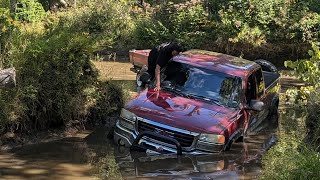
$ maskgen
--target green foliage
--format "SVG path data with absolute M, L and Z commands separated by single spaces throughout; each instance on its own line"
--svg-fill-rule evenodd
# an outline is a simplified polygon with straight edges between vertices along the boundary
M 31 22 L 41 21 L 46 15 L 46 12 L 45 12 L 43 7 L 38 1 L 34 0 L 19 0 L 16 7 L 14 17 L 15 15 L 15 19 L 20 20 Z
M 159 21 L 153 21 L 149 18 L 145 18 L 137 22 L 137 26 L 135 32 L 135 37 L 138 48 L 141 46 L 143 46 L 139 48 L 153 47 L 152 46 L 161 42 L 169 40 L 172 38 L 170 34 L 168 29 Z
M 129 14 L 130 4 L 126 1 L 115 1 L 110 0 L 102 2 L 96 1 L 88 1 L 85 6 L 81 6 L 73 11 L 64 11 L 53 14 L 41 22 L 29 21 L 29 23 L 18 24 L 17 31 L 10 31 L 10 44 L 4 53 L 7 54 L 6 60 L 17 69 L 17 87 L 9 91 L 5 90 L 0 90 L 0 115 L 1 119 L 0 122 L 6 128 L 14 127 L 14 130 L 25 130 L 31 127 L 36 130 L 36 129 L 62 125 L 67 126 L 74 123 L 83 123 L 87 121 L 92 111 L 103 114 L 94 114 L 95 117 L 104 117 L 117 112 L 122 104 L 121 94 L 122 90 L 118 88 L 112 88 L 111 84 L 105 87 L 97 80 L 98 73 L 90 59 L 93 55 L 93 52 L 99 48 L 112 46 L 116 44 L 118 40 L 124 42 L 130 33 L 133 26 Z M 11 22 L 10 18 L 7 13 L 5 20 Z M 102 3 L 97 6 L 98 2 Z
M 18 34 L 19 29 L 18 28 L 19 24 L 20 23 L 11 18 L 10 11 L 8 8 L 0 8 L 0 68 L 10 67 L 9 66 L 13 64 L 11 63 L 8 57 L 11 52 L 10 51 L 12 42 L 15 37 L 14 36 Z
M 98 122 L 105 121 L 111 115 L 119 113 L 119 111 L 124 105 L 125 96 L 124 95 L 123 88 L 110 82 L 106 81 L 107 82 L 98 82 L 96 88 L 96 92 L 98 92 L 94 94 L 95 103 L 96 105 L 92 107 L 91 107 L 90 111 L 91 115 L 90 117 L 92 121 Z
M 5 9 L 9 9 L 10 7 L 10 1 L 6 0 L 0 0 L 0 7 Z
M 320 71 L 319 67 L 320 59 L 320 51 L 318 46 L 314 43 L 313 42 L 312 47 L 314 49 L 309 51 L 310 59 L 307 59 L 295 61 L 285 61 L 285 66 L 290 68 L 294 70 L 293 75 L 297 77 L 301 80 L 306 83 L 306 86 L 302 87 L 293 94 L 292 93 L 294 90 L 289 89 L 287 92 L 288 96 L 293 96 L 293 99 L 300 100 L 310 100 L 312 93 L 313 92 L 318 90 L 320 86 L 320 79 L 319 81 Z
M 24 111 L 16 111 L 16 107 L 10 110 L 15 114 L 14 118 L 9 116 L 5 119 L 12 121 L 19 120 L 23 120 L 28 123 L 33 124 L 38 128 L 46 127 L 52 125 L 65 124 L 69 121 L 74 119 L 81 120 L 85 114 L 85 104 L 88 95 L 84 90 L 93 86 L 97 78 L 97 74 L 90 61 L 88 54 L 86 54 L 87 38 L 76 33 L 72 34 L 65 32 L 55 32 L 35 40 L 29 44 L 24 53 L 24 57 L 20 62 L 17 73 L 18 85 L 17 89 L 13 91 L 15 100 L 11 102 Z
M 282 113 L 287 113 L 283 117 L 287 116 L 287 118 L 283 118 L 281 122 L 280 130 L 278 134 L 278 140 L 277 144 L 267 151 L 262 160 L 263 170 L 260 179 L 316 179 L 319 177 L 320 167 L 320 154 L 317 147 L 311 146 L 305 143 L 306 141 L 305 135 L 308 130 L 307 130 L 305 126 L 305 122 L 310 118 L 310 112 L 316 116 L 317 111 L 312 112 L 309 106 L 307 113 L 302 106 L 298 108 L 287 108 L 283 109 Z M 319 108 L 318 106 L 314 106 L 312 109 Z
M 300 58 L 305 58 L 308 41 L 317 41 L 319 38 L 320 23 L 319 12 L 313 9 L 320 6 L 312 0 L 304 1 L 292 0 L 294 1 L 282 0 L 231 0 L 227 1 L 219 0 L 207 0 L 205 1 L 180 1 L 161 3 L 153 1 L 144 1 L 151 3 L 151 7 L 147 6 L 143 18 L 138 20 L 134 36 L 137 48 L 149 48 L 163 41 L 174 40 L 178 41 L 188 48 L 198 48 L 224 52 L 249 59 L 254 59 L 261 58 L 271 60 L 276 64 L 280 61 L 289 59 Z
M 169 2 L 170 3 L 163 4 L 159 9 L 155 9 L 156 12 L 138 21 L 137 26 L 136 24 L 135 38 L 139 45 L 151 47 L 162 42 L 172 40 L 180 42 L 186 46 L 190 48 L 194 47 L 198 47 L 203 44 L 205 40 L 212 34 L 210 29 L 213 25 L 210 23 L 208 15 L 202 5 L 197 5 L 189 7 L 185 6 L 182 6 L 178 8 L 173 3 Z
M 131 8 L 131 1 L 123 0 L 119 1 L 109 0 L 103 1 L 95 0 L 91 0 L 84 5 L 73 11 L 59 13 L 59 15 L 64 17 L 60 21 L 66 25 L 70 27 L 69 22 L 77 22 L 73 24 L 72 30 L 76 32 L 88 33 L 90 37 L 94 39 L 95 43 L 91 49 L 108 49 L 113 50 L 113 47 L 120 46 L 117 48 L 127 48 L 127 47 L 131 40 L 130 37 L 134 28 L 134 23 L 130 14 Z
M 320 116 L 319 118 L 320 110 L 320 93 L 318 92 L 317 92 L 313 94 L 313 96 L 312 101 L 309 102 L 307 108 L 308 106 L 308 115 L 306 119 L 306 126 L 308 129 L 307 137 L 306 139 L 310 144 L 315 146 L 315 148 L 319 151 L 320 145 L 319 147 L 320 141 Z
M 301 146 L 301 141 L 297 140 L 296 137 L 291 137 L 287 136 L 282 138 L 282 140 L 278 144 L 268 151 L 266 156 L 263 159 L 263 165 L 264 171 L 263 171 L 261 179 L 317 179 L 320 175 L 320 156 L 319 152 L 309 148 Z
M 315 13 L 309 11 L 306 3 L 299 1 L 275 0 L 264 0 L 262 3 L 260 0 L 246 1 L 236 1 L 232 0 L 219 12 L 223 26 L 222 27 L 226 35 L 231 36 L 236 42 L 239 38 L 245 42 L 252 44 L 260 45 L 261 43 L 269 42 L 273 43 L 278 42 L 298 42 L 312 40 L 316 40 L 318 37 L 318 32 L 320 25 L 319 14 Z M 256 42 L 250 42 L 251 36 L 257 39 Z M 240 37 L 243 34 L 247 34 L 249 35 Z

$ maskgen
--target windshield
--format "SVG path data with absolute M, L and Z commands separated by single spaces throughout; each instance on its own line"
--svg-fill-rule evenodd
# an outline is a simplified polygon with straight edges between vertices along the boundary
M 235 108 L 238 107 L 241 101 L 242 81 L 240 77 L 232 76 L 227 74 L 206 69 L 197 67 L 190 65 L 177 62 L 171 61 L 162 72 L 162 89 L 166 90 L 175 91 L 180 94 L 187 96 L 187 97 L 209 102 L 215 103 L 219 105 L 231 107 Z

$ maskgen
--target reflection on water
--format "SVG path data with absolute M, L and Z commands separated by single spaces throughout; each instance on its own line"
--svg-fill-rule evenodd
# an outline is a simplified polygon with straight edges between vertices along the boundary
M 8 153 L 0 153 L 0 179 L 90 179 L 94 178 L 105 179 L 162 179 L 256 179 L 261 173 L 261 158 L 267 149 L 276 143 L 279 132 L 288 131 L 290 129 L 303 130 L 303 119 L 306 115 L 304 110 L 288 109 L 281 108 L 279 116 L 279 124 L 276 117 L 270 118 L 264 121 L 256 123 L 249 134 L 244 140 L 244 142 L 236 142 L 232 147 L 230 151 L 218 154 L 192 156 L 187 154 L 179 157 L 173 154 L 164 154 L 160 155 L 130 152 L 127 148 L 121 148 L 115 147 L 112 141 L 107 139 L 108 129 L 104 128 L 100 128 L 92 132 L 85 132 L 74 137 L 66 138 L 59 140 L 30 145 L 15 149 Z
M 233 145 L 230 151 L 217 154 L 203 155 L 184 155 L 178 158 L 175 154 L 167 155 L 152 155 L 144 153 L 131 152 L 126 148 L 116 148 L 115 151 L 116 160 L 120 168 L 121 174 L 125 179 L 138 178 L 154 177 L 166 179 L 236 179 L 257 178 L 261 170 L 261 157 L 266 150 L 276 143 L 277 126 L 278 122 L 276 117 L 272 117 L 276 120 L 262 122 L 256 127 L 257 131 L 252 131 L 248 137 L 244 139 L 244 142 L 238 142 Z
M 114 156 L 114 147 L 112 142 L 107 141 L 107 128 L 102 127 L 94 131 L 85 131 L 76 135 L 76 137 L 70 137 L 52 141 L 33 144 L 24 146 L 20 148 L 13 149 L 9 152 L 0 152 L 0 179 L 12 179 L 16 180 L 33 179 L 54 179 L 92 179 L 96 177 L 103 179 L 121 179 L 121 175 L 117 169 Z
M 120 169 L 123 179 L 147 179 L 151 178 L 164 179 L 257 179 L 262 170 L 261 159 L 266 150 L 267 150 L 277 142 L 278 132 L 283 130 L 278 127 L 278 120 L 280 120 L 282 127 L 287 128 L 292 123 L 282 123 L 285 122 L 296 121 L 299 123 L 305 116 L 304 111 L 296 111 L 289 109 L 288 112 L 282 109 L 279 114 L 279 118 L 276 116 L 268 118 L 265 120 L 260 122 L 256 122 L 246 138 L 241 142 L 234 143 L 230 151 L 217 154 L 203 155 L 184 155 L 178 158 L 175 154 L 168 155 L 164 154 L 160 155 L 134 152 L 130 152 L 127 148 L 115 148 L 115 157 Z

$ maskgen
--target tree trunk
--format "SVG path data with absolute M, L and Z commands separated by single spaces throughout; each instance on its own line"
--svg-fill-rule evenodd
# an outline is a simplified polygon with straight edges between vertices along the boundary
M 15 13 L 16 9 L 17 0 L 10 0 L 10 9 L 11 13 Z

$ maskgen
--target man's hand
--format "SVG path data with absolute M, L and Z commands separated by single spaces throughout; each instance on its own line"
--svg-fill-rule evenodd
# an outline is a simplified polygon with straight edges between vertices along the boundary
M 158 91 L 161 90 L 160 84 L 157 83 L 155 89 L 154 87 L 154 91 Z

